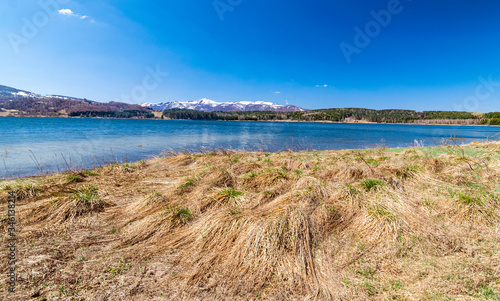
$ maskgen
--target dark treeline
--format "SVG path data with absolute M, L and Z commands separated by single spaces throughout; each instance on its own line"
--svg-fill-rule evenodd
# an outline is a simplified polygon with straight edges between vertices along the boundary
M 226 121 L 235 120 L 251 120 L 255 121 L 264 120 L 282 120 L 287 119 L 287 112 L 261 111 L 249 111 L 227 112 L 205 112 L 193 110 L 181 109 L 170 109 L 163 112 L 163 116 L 168 119 L 193 120 L 222 120 Z
M 500 118 L 493 118 L 491 119 L 483 119 L 481 122 L 481 124 L 494 125 L 498 125 L 496 126 L 500 125 Z
M 142 111 L 136 110 L 127 110 L 123 111 L 91 111 L 73 112 L 68 115 L 71 117 L 77 117 L 94 118 L 98 117 L 103 118 L 154 118 L 154 114 L 149 112 Z
M 500 112 L 491 112 L 493 113 L 489 113 L 485 114 L 484 118 L 500 118 Z
M 476 124 L 493 124 L 496 114 L 500 117 L 500 113 L 489 113 L 483 118 L 479 115 L 466 112 L 448 111 L 428 111 L 420 112 L 409 110 L 378 110 L 354 108 L 347 108 L 345 109 L 325 109 L 309 111 L 297 112 L 254 111 L 250 112 L 204 112 L 182 109 L 173 109 L 164 111 L 163 116 L 168 119 L 205 120 L 238 120 L 261 121 L 277 121 L 281 120 L 298 121 L 330 121 L 337 122 L 360 121 L 383 123 L 424 123 L 430 121 L 441 121 L 445 123 Z

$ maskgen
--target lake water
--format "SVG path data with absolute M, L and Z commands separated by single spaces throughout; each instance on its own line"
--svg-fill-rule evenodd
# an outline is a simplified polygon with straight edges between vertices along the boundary
M 202 148 L 211 149 L 221 147 L 235 149 L 277 151 L 289 148 L 298 150 L 307 149 L 325 150 L 330 149 L 349 149 L 373 147 L 383 144 L 388 147 L 406 147 L 415 145 L 415 141 L 427 146 L 440 144 L 442 140 L 454 136 L 465 139 L 462 143 L 487 139 L 492 137 L 496 140 L 500 131 L 499 127 L 471 126 L 439 126 L 417 125 L 305 123 L 193 121 L 140 120 L 35 118 L 15 118 L 1 117 L 0 122 L 0 178 L 7 178 L 40 174 L 40 168 L 45 172 L 51 172 L 73 168 L 90 168 L 117 160 L 121 162 L 136 161 L 158 155 L 167 150 L 198 150 Z

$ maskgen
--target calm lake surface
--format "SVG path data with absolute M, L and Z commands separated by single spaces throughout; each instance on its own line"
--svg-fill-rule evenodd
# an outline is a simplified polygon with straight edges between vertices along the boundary
M 325 150 L 330 149 L 349 149 L 375 147 L 382 144 L 388 147 L 406 147 L 415 145 L 415 140 L 426 146 L 436 145 L 453 135 L 466 139 L 462 143 L 484 140 L 490 137 L 496 140 L 500 131 L 499 127 L 466 126 L 391 125 L 379 124 L 288 123 L 270 122 L 175 121 L 155 120 L 81 119 L 47 118 L 14 118 L 2 117 L 0 121 L 0 178 L 7 178 L 40 174 L 40 166 L 45 173 L 71 168 L 91 168 L 118 160 L 119 162 L 136 161 L 159 155 L 166 150 L 198 150 L 203 147 L 211 149 L 221 147 L 235 149 L 275 151 L 291 148 L 298 150 L 307 149 Z

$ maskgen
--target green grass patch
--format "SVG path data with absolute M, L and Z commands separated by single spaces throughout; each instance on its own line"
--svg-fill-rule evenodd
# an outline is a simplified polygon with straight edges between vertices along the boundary
M 83 173 L 88 176 L 97 176 L 98 174 L 99 173 L 93 170 L 84 170 Z
M 480 291 L 480 296 L 484 298 L 486 299 L 484 300 L 496 300 L 494 301 L 500 300 L 500 296 L 497 294 L 495 292 L 492 288 L 484 287 L 482 287 Z
M 253 170 L 243 175 L 244 180 L 245 179 L 249 179 L 257 177 L 260 174 L 256 171 Z
M 409 149 L 407 148 L 393 148 L 389 149 L 384 150 L 388 152 L 398 153 L 402 153 L 406 151 L 407 150 Z
M 223 196 L 225 199 L 230 200 L 234 199 L 243 195 L 244 193 L 233 188 L 224 188 L 219 192 L 221 196 Z
M 100 201 L 100 197 L 98 195 L 98 190 L 99 190 L 97 186 L 89 185 L 91 186 L 84 186 L 77 190 L 73 193 L 73 199 L 74 199 L 78 202 L 89 205 L 98 201 Z
M 382 186 L 386 184 L 382 181 L 375 179 L 364 179 L 361 183 L 362 187 L 366 188 L 364 189 L 368 191 L 369 191 L 379 186 Z
M 481 195 L 474 194 L 469 192 L 464 192 L 460 191 L 456 192 L 450 190 L 450 196 L 453 198 L 457 197 L 459 201 L 466 205 L 472 205 L 483 206 L 483 201 Z
M 79 183 L 84 181 L 83 177 L 79 175 L 73 174 L 75 175 L 70 175 L 66 177 L 66 182 L 69 183 Z
M 368 157 L 366 160 L 367 163 L 371 165 L 378 166 L 381 164 L 380 161 L 377 160 L 371 157 Z
M 427 148 L 423 148 L 419 150 L 426 156 L 424 157 L 431 158 L 435 158 L 447 153 L 449 152 L 445 151 L 442 147 L 429 147 Z
M 302 176 L 304 172 L 302 170 L 296 169 L 293 171 L 297 176 Z

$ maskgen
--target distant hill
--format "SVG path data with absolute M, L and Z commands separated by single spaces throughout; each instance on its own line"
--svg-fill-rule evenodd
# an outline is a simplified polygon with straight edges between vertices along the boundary
M 202 100 L 184 102 L 178 101 L 162 103 L 144 103 L 140 106 L 151 108 L 158 111 L 162 111 L 172 109 L 184 109 L 208 112 L 218 112 L 241 111 L 279 111 L 292 112 L 307 111 L 304 109 L 296 106 L 290 105 L 285 106 L 269 102 L 259 101 L 222 102 L 218 102 L 207 99 L 200 99 Z
M 123 118 L 136 117 L 145 117 L 149 118 L 153 117 L 152 109 L 138 105 L 115 102 L 103 103 L 72 97 L 56 95 L 43 95 L 6 86 L 0 85 L 0 116 L 40 116 L 63 117 L 67 116 L 98 117 L 119 117 Z

